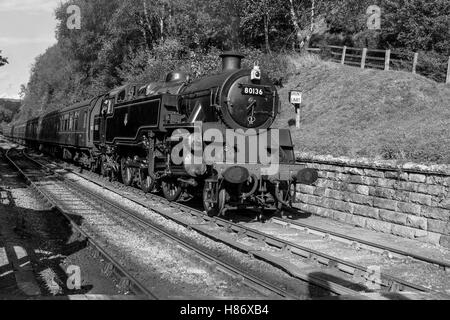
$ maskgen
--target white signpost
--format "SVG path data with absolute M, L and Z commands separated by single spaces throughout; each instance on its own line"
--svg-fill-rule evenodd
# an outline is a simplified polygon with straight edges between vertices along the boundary
M 289 96 L 290 103 L 293 104 L 296 110 L 296 128 L 300 130 L 301 114 L 302 94 L 302 92 L 298 91 L 290 91 Z

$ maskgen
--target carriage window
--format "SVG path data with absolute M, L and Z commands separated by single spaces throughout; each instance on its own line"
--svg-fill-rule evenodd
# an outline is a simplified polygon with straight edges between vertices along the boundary
M 67 113 L 64 118 L 65 125 L 64 123 L 65 132 L 66 131 L 68 131 L 69 127 L 69 116 Z
M 73 115 L 74 114 L 70 113 L 69 118 L 69 130 L 70 132 L 73 128 Z
M 128 96 L 128 100 L 132 100 L 136 94 L 136 86 L 134 86 L 130 88 L 129 91 Z
M 86 129 L 87 125 L 87 111 L 85 111 L 84 114 L 84 122 L 83 120 L 84 124 L 84 127 L 82 128 Z
M 75 112 L 74 121 L 74 130 L 78 130 L 78 124 L 79 116 L 79 112 Z
M 125 100 L 126 96 L 126 91 L 124 90 L 120 92 L 117 98 L 117 100 L 118 102 L 123 101 Z
M 106 113 L 108 108 L 108 102 L 106 99 L 105 102 L 104 100 L 102 104 L 101 113 L 102 115 Z

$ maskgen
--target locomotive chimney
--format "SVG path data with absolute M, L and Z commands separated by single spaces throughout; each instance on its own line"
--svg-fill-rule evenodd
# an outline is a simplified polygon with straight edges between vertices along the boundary
M 222 59 L 222 71 L 238 70 L 241 69 L 241 63 L 244 56 L 238 53 L 232 52 L 226 52 L 220 55 Z

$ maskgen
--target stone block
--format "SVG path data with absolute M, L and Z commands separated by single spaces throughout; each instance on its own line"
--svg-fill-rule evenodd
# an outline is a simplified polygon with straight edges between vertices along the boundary
M 400 190 L 413 192 L 417 192 L 419 184 L 411 182 L 399 181 L 398 181 L 394 183 L 393 188 L 397 190 Z
M 354 205 L 353 213 L 356 215 L 360 216 L 367 217 L 375 219 L 379 219 L 379 209 L 373 208 L 373 207 L 358 205 Z
M 386 210 L 380 210 L 379 212 L 379 216 L 381 220 L 388 222 L 390 222 L 402 225 L 406 225 L 407 219 L 407 215 L 405 214 L 400 213 L 392 211 Z
M 432 196 L 413 192 L 411 192 L 410 195 L 410 201 L 414 203 L 423 205 L 427 206 L 431 206 L 432 200 Z
M 313 193 L 316 196 L 322 197 L 324 196 L 327 189 L 327 188 L 322 187 L 319 187 L 315 188 L 315 189 Z
M 379 187 L 386 188 L 393 188 L 397 181 L 389 179 L 379 178 L 376 185 Z
M 359 194 L 349 194 L 348 200 L 347 201 L 358 204 L 372 207 L 373 205 L 373 197 L 361 195 Z
M 347 223 L 363 228 L 365 228 L 368 219 L 367 218 L 353 215 L 350 215 L 350 219 Z
M 399 172 L 395 171 L 386 171 L 384 174 L 386 179 L 392 179 L 397 180 L 399 176 Z
M 450 220 L 450 210 L 440 208 L 428 207 L 422 207 L 420 216 L 430 218 L 437 220 L 446 221 Z
M 361 185 L 357 185 L 356 188 L 356 193 L 361 194 L 359 195 L 364 195 L 368 196 L 369 194 L 369 187 L 367 186 Z
M 436 233 L 445 234 L 445 231 L 447 227 L 448 222 L 439 220 L 432 219 L 428 219 L 427 224 L 428 222 L 428 231 L 434 232 Z
M 399 201 L 405 202 L 409 202 L 410 198 L 410 192 L 398 190 L 396 190 L 393 196 L 393 199 Z
M 440 241 L 440 245 L 443 247 L 450 249 L 450 236 L 441 236 Z
M 356 168 L 350 168 L 348 172 L 354 175 L 358 175 L 363 176 L 365 175 L 365 171 L 364 169 Z
M 408 215 L 407 217 L 406 226 L 423 230 L 428 230 L 427 225 L 428 227 L 428 221 L 427 219 L 423 217 L 419 217 L 411 215 Z
M 333 219 L 342 222 L 346 222 L 349 216 L 352 216 L 348 214 L 343 212 L 334 211 L 333 214 Z
M 409 181 L 414 182 L 421 183 L 425 183 L 427 178 L 427 176 L 423 174 L 415 174 L 411 173 L 410 175 L 409 173 Z
M 450 210 L 450 198 L 447 198 L 445 199 L 441 201 L 440 201 L 438 206 L 441 208 L 445 209 Z
M 446 191 L 445 188 L 446 187 L 436 185 L 420 184 L 418 188 L 418 192 L 420 193 L 427 194 L 435 196 L 440 196 L 444 195 Z
M 299 188 L 299 192 L 306 194 L 313 195 L 315 191 L 316 187 L 305 185 L 300 185 Z
M 438 246 L 439 244 L 440 246 L 440 242 L 442 235 L 437 233 L 429 232 L 428 233 L 427 237 L 423 238 L 419 238 L 418 240 L 423 242 Z
M 371 188 L 370 193 L 369 191 L 370 196 L 381 198 L 389 199 L 393 199 L 395 194 L 395 190 L 391 189 L 383 188 Z
M 379 171 L 370 169 L 365 169 L 364 171 L 364 175 L 370 177 L 379 178 L 383 178 L 385 177 L 385 173 L 383 171 Z
M 328 218 L 333 218 L 333 214 L 332 210 L 328 209 L 329 208 L 318 207 L 317 210 L 317 215 Z
M 398 211 L 401 212 L 411 214 L 418 216 L 421 214 L 422 206 L 416 204 L 404 202 L 398 202 L 397 205 Z
M 374 201 L 374 207 L 393 211 L 397 211 L 397 206 L 398 202 L 397 201 L 380 198 L 376 198 L 375 196 Z
M 407 227 L 398 225 L 392 225 L 392 234 L 403 237 L 413 239 L 417 238 L 416 237 L 416 231 L 417 229 Z
M 379 232 L 387 233 L 391 233 L 393 226 L 391 223 L 384 222 L 371 219 L 367 219 L 366 223 L 366 227 L 367 229 Z

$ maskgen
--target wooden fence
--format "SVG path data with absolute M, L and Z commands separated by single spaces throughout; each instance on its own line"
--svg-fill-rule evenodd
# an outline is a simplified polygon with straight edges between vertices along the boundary
M 326 46 L 321 48 L 309 48 L 308 52 L 320 53 L 324 50 L 328 50 L 331 54 L 331 60 L 338 63 L 359 67 L 363 69 L 368 68 L 378 69 L 388 71 L 394 68 L 392 66 L 401 65 L 410 65 L 410 71 L 415 74 L 417 69 L 419 54 L 418 52 L 411 54 L 387 50 L 383 50 L 363 48 L 358 48 L 343 46 Z M 447 69 L 446 83 L 450 85 L 450 57 L 449 57 Z

